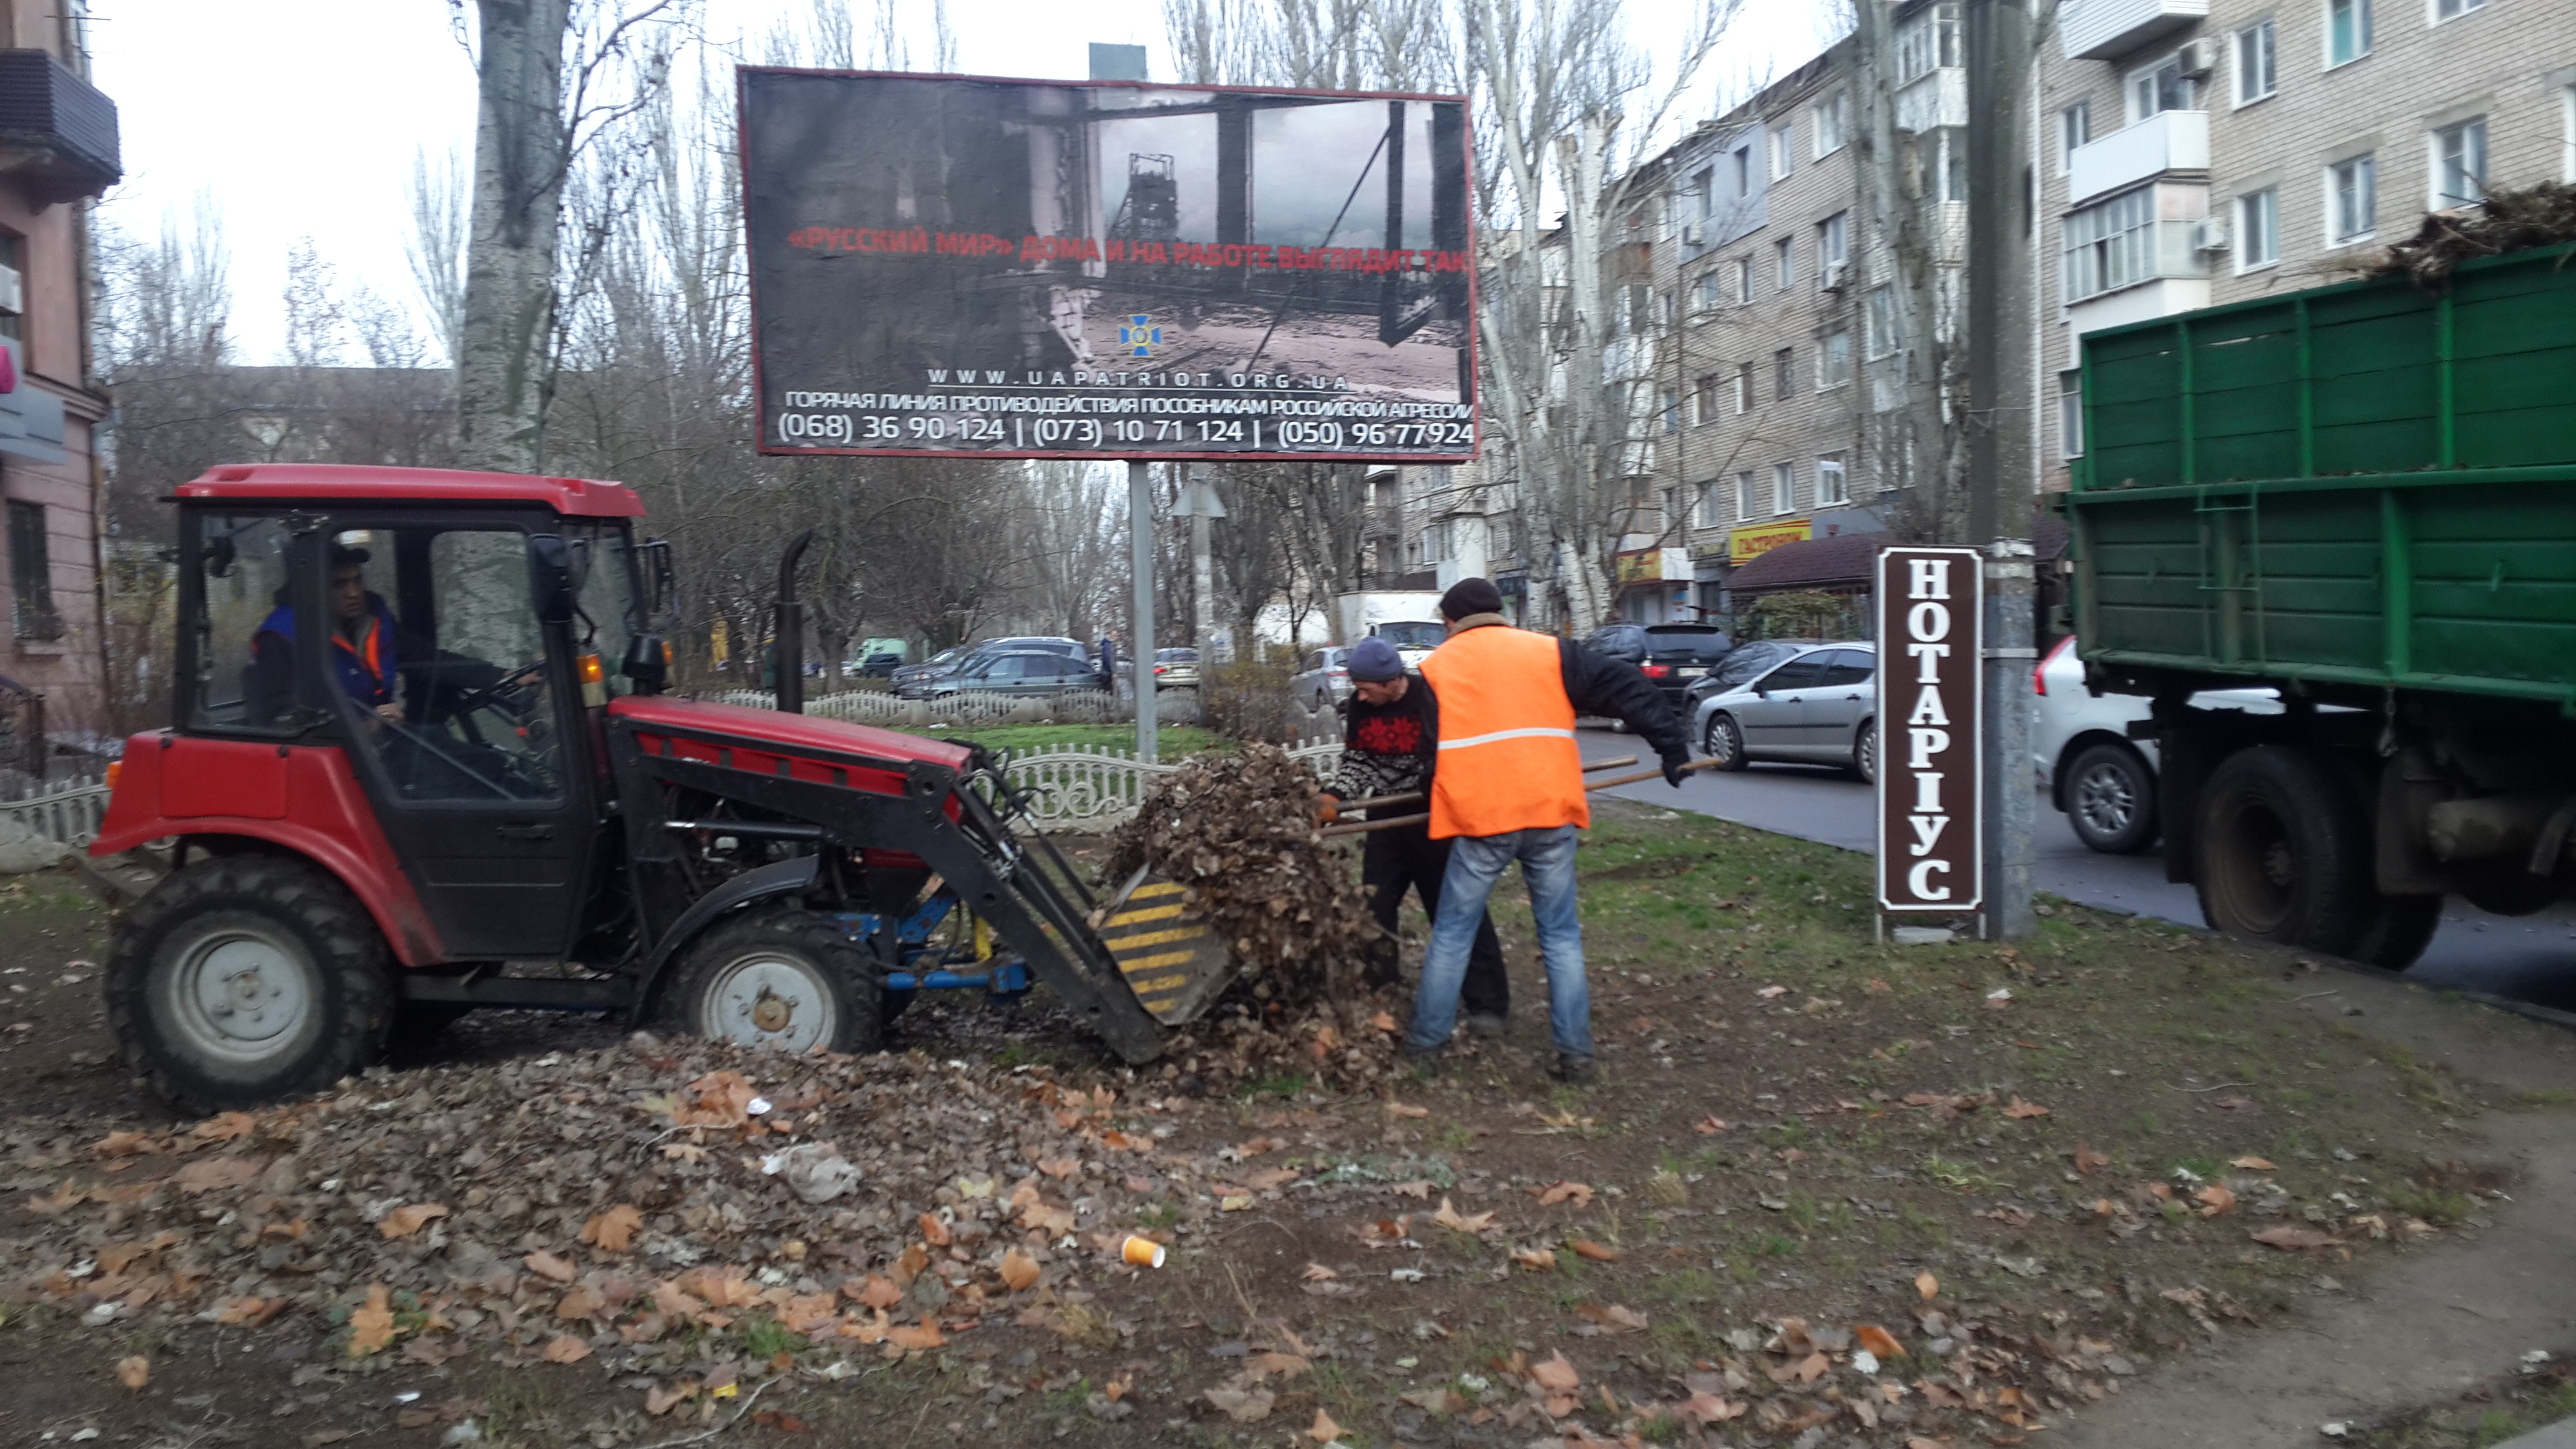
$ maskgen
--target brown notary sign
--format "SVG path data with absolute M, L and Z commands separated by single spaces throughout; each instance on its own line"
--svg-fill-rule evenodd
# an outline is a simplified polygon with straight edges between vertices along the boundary
M 1965 913 L 1981 909 L 1981 768 L 1982 556 L 1972 548 L 1889 547 L 1878 554 L 1876 575 L 1877 705 L 1878 900 L 1886 912 Z

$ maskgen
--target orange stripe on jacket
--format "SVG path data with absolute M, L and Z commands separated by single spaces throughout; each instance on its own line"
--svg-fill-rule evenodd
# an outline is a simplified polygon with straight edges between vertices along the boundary
M 1420 666 L 1438 699 L 1440 740 L 1430 805 L 1432 838 L 1493 836 L 1520 830 L 1589 825 L 1588 803 L 1574 729 L 1576 714 L 1564 688 L 1558 641 L 1553 636 L 1492 624 L 1457 633 L 1440 645 Z

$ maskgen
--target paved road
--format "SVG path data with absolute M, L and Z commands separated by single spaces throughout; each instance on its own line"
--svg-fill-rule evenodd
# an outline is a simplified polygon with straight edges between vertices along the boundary
M 2409 976 L 2425 985 L 2481 991 L 2563 1009 L 2576 1009 L 2576 910 L 2564 904 L 2528 918 L 2490 916 L 2454 899 L 2435 938 Z M 1677 791 L 1659 781 L 1613 789 L 1612 793 L 1649 803 L 1698 811 L 1749 825 L 1862 852 L 1874 849 L 1871 788 L 1843 772 L 1816 767 L 1757 764 L 1738 774 L 1698 771 Z M 2200 926 L 2204 924 L 2192 887 L 2166 882 L 2158 855 L 2106 856 L 2082 846 L 2060 812 L 2039 802 L 2034 877 L 2038 889 L 2093 906 Z M 1586 759 L 1645 753 L 1641 741 L 1600 727 L 1582 730 Z

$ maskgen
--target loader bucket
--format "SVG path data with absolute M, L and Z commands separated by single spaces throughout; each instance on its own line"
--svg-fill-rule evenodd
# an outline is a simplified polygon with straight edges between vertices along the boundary
M 1235 975 L 1235 964 L 1224 938 L 1188 904 L 1186 888 L 1150 873 L 1101 919 L 1100 936 L 1134 995 L 1155 1020 L 1170 1027 L 1194 1020 Z

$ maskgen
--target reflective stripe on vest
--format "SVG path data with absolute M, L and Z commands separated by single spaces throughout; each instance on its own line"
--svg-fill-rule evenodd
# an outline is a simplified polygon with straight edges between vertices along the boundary
M 1564 691 L 1558 640 L 1550 636 L 1503 626 L 1484 626 L 1457 634 L 1440 645 L 1420 666 L 1437 697 L 1441 737 L 1431 799 L 1430 834 L 1435 838 L 1502 835 L 1518 830 L 1589 824 L 1573 708 Z

